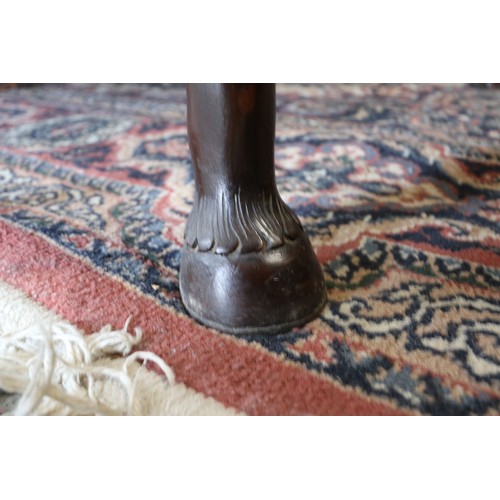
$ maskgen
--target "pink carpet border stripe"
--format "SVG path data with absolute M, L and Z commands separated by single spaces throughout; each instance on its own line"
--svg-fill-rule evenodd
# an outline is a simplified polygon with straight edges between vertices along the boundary
M 43 238 L 0 220 L 0 278 L 9 283 L 86 331 L 93 331 L 109 323 L 120 327 L 131 314 L 135 320 L 132 324 L 141 327 L 145 333 L 141 349 L 150 350 L 161 356 L 174 370 L 177 380 L 227 405 L 250 414 L 284 415 L 288 414 L 351 415 L 402 415 L 407 414 L 389 404 L 354 391 L 341 388 L 325 377 L 311 373 L 290 362 L 284 362 L 265 350 L 226 335 L 218 334 L 199 325 L 189 318 L 159 304 L 115 278 L 104 274 L 79 258 L 71 255 Z M 61 300 L 61 297 L 71 297 L 70 301 Z

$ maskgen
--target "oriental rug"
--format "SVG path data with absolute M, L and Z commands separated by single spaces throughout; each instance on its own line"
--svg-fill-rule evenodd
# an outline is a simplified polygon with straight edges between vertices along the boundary
M 299 215 L 322 265 L 327 282 L 328 301 L 320 317 L 305 326 L 277 336 L 237 337 L 201 326 L 188 316 L 180 300 L 178 274 L 184 226 L 193 202 L 194 182 L 187 140 L 185 91 L 182 85 L 83 85 L 44 85 L 6 89 L 0 93 L 0 334 L 12 333 L 22 322 L 25 309 L 64 324 L 59 330 L 88 335 L 97 332 L 120 335 L 129 316 L 128 332 L 140 327 L 143 336 L 128 350 L 152 353 L 172 370 L 183 410 L 169 403 L 143 405 L 122 413 L 293 415 L 428 415 L 499 414 L 500 403 L 500 90 L 461 85 L 277 85 L 276 177 L 281 196 Z M 143 369 L 142 392 L 166 379 L 151 358 Z M 12 405 L 4 388 L 3 411 L 8 413 Z M 24 307 L 10 314 L 13 300 Z

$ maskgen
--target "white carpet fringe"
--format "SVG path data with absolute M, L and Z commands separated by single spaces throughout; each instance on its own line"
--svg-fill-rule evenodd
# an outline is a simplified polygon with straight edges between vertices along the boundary
M 85 336 L 72 325 L 63 321 L 33 324 L 16 332 L 0 331 L 0 388 L 6 392 L 22 394 L 15 411 L 14 415 L 26 415 L 40 413 L 72 414 L 75 410 L 78 414 L 117 415 L 130 414 L 133 403 L 136 372 L 133 376 L 130 372 L 131 363 L 137 360 L 152 361 L 162 370 L 169 384 L 174 384 L 174 373 L 156 354 L 145 352 L 135 352 L 127 357 L 121 369 L 99 366 L 96 361 L 110 355 L 127 355 L 141 340 L 142 334 L 140 329 L 135 329 L 135 335 L 128 333 L 129 319 L 121 330 L 114 330 L 108 325 L 96 333 Z M 120 401 L 107 401 L 102 390 L 102 383 L 112 381 L 120 387 L 123 395 Z
M 142 333 L 137 327 L 133 334 L 128 332 L 129 319 L 120 330 L 115 330 L 109 325 L 90 335 L 86 335 L 73 325 L 37 303 L 10 285 L 0 281 L 0 406 L 11 415 L 238 415 L 237 411 L 180 383 L 176 383 L 173 371 L 164 361 L 152 352 L 131 351 L 141 343 Z M 143 367 L 140 363 L 151 362 L 156 364 L 163 376 Z

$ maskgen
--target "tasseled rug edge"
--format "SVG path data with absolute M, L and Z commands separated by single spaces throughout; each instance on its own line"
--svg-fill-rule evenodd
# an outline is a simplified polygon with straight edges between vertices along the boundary
M 0 283 L 0 392 L 19 395 L 14 409 L 3 413 L 11 415 L 236 415 L 234 410 L 181 384 L 176 384 L 173 371 L 162 359 L 152 352 L 132 350 L 141 343 L 142 331 L 137 327 L 132 334 L 128 330 L 130 318 L 121 329 L 114 329 L 109 325 L 87 336 L 73 325 L 35 303 L 19 291 L 4 283 Z M 140 365 L 146 361 L 155 363 L 164 376 L 158 375 Z

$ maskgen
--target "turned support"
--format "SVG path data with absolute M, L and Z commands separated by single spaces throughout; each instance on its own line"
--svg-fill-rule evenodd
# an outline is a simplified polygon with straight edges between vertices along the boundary
M 195 175 L 196 192 L 193 208 L 186 225 L 185 242 L 181 260 L 180 285 L 183 303 L 190 314 L 204 324 L 221 330 L 239 334 L 264 333 L 278 333 L 307 322 L 319 313 L 325 301 L 325 286 L 321 270 L 304 230 L 292 210 L 281 200 L 276 187 L 274 170 L 275 84 L 189 84 L 187 88 L 188 100 L 188 134 Z

